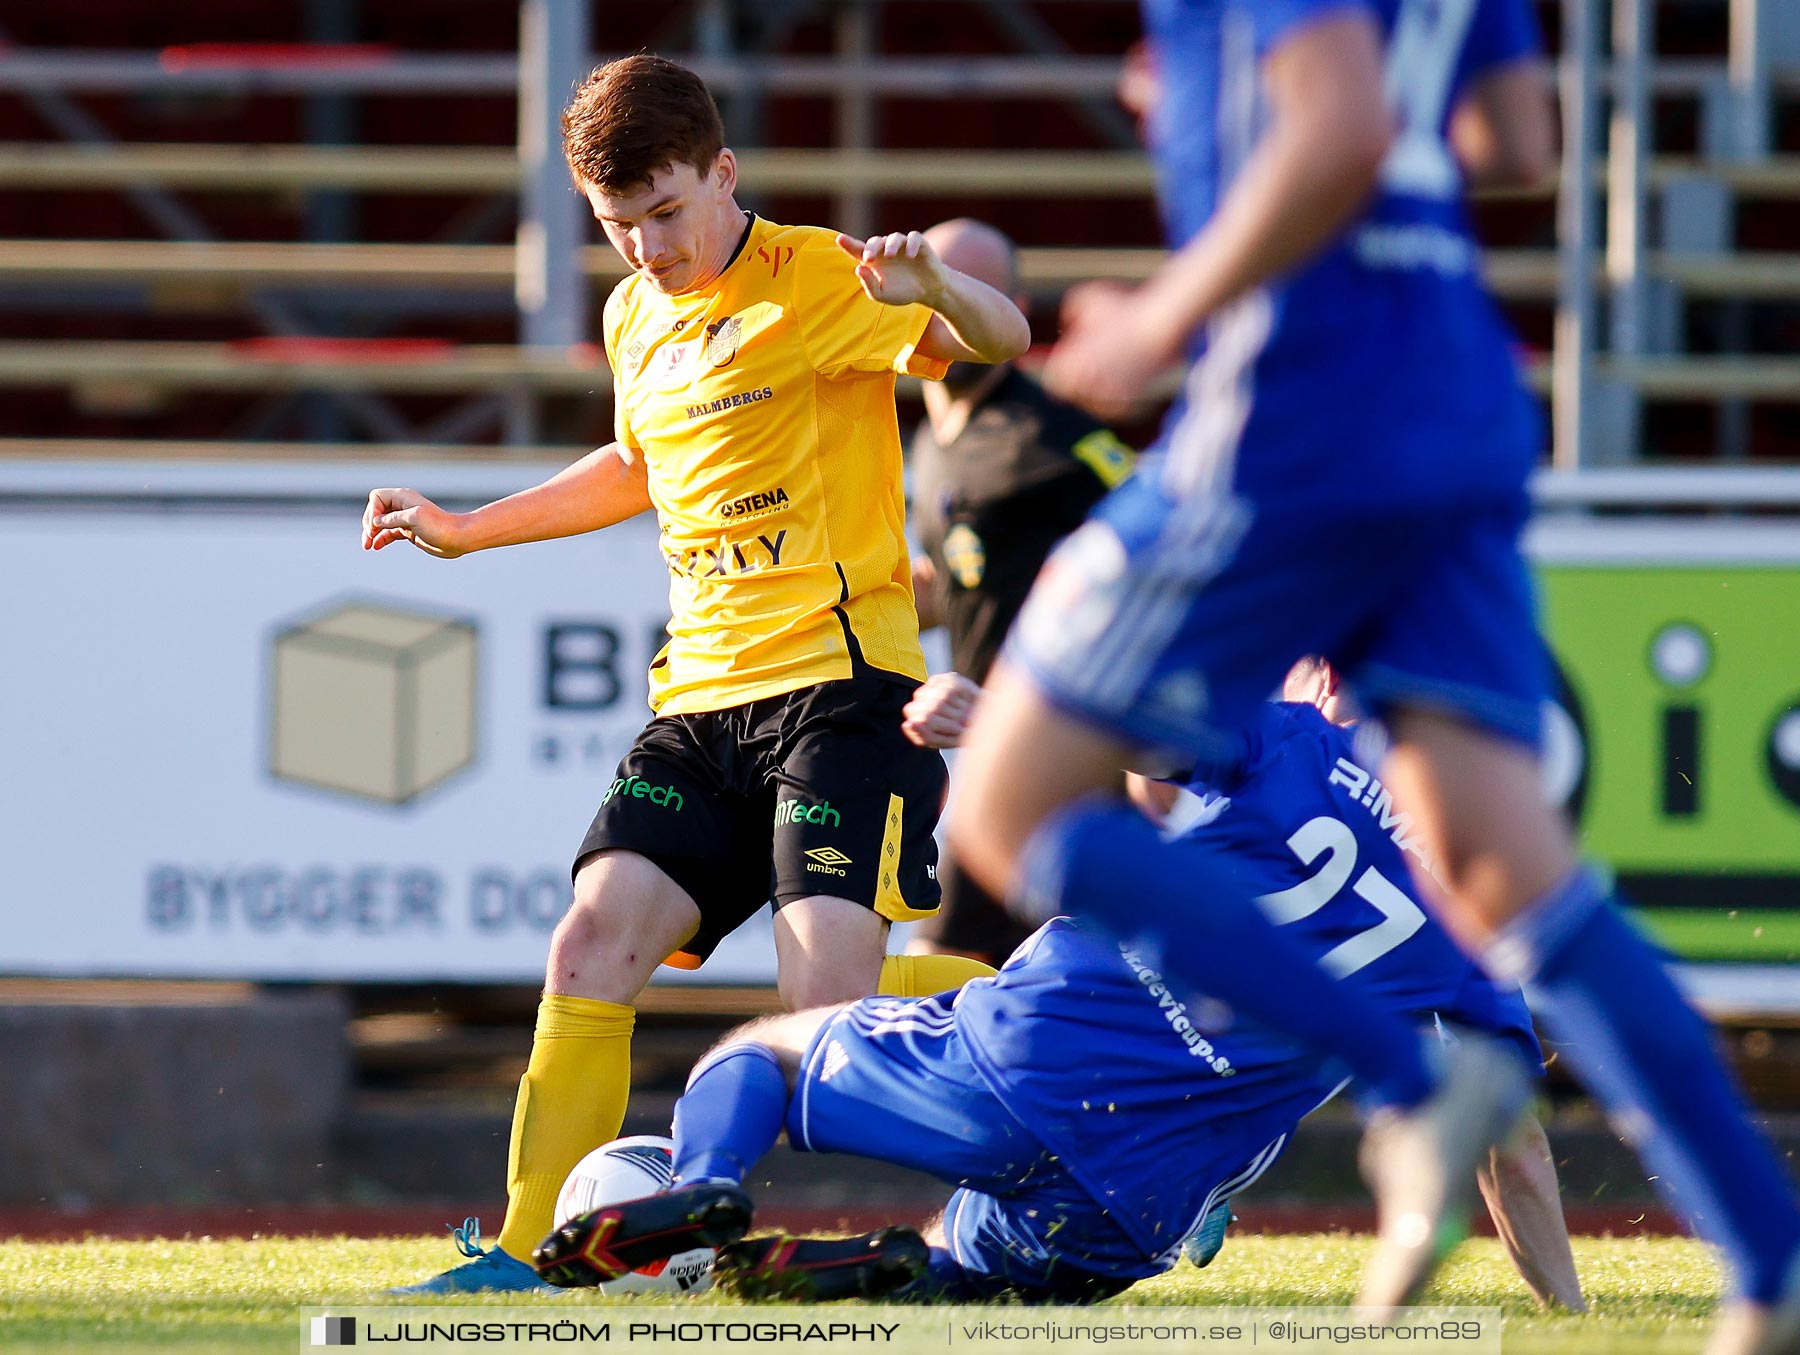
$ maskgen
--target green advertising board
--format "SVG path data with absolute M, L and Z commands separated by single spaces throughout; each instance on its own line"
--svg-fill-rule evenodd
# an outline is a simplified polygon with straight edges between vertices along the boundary
M 1800 961 L 1800 529 L 1755 523 L 1632 524 L 1592 522 L 1548 527 L 1533 534 L 1546 625 L 1561 673 L 1565 719 L 1553 719 L 1548 760 L 1553 793 L 1571 809 L 1588 853 L 1611 866 L 1651 929 L 1676 952 L 1693 960 Z

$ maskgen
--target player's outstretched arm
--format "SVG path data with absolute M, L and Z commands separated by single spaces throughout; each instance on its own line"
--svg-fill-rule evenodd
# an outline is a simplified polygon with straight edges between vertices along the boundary
M 403 539 L 429 554 L 448 559 L 483 549 L 576 535 L 606 527 L 640 513 L 651 506 L 641 457 L 629 457 L 618 444 L 609 444 L 584 457 L 541 484 L 464 514 L 447 512 L 417 491 L 397 487 L 372 490 L 362 521 L 363 549 L 377 550 Z
M 1384 94 L 1381 39 L 1373 17 L 1348 9 L 1305 25 L 1272 47 L 1261 67 L 1272 122 L 1207 225 L 1135 293 L 1111 296 L 1077 291 L 1065 316 L 1065 336 L 1048 359 L 1044 378 L 1052 390 L 1107 417 L 1129 414 L 1155 378 L 1182 355 L 1188 336 L 1206 319 L 1242 293 L 1306 261 L 1345 226 L 1373 192 L 1395 128 Z
M 936 313 L 916 348 L 919 353 L 930 358 L 998 364 L 1023 355 L 1030 343 L 1029 325 L 1016 305 L 1002 293 L 985 283 L 945 265 L 921 232 L 876 235 L 863 240 L 839 233 L 836 243 L 859 262 L 855 273 L 865 292 L 876 301 L 892 305 L 923 304 Z
M 1558 1305 L 1573 1312 L 1586 1312 L 1562 1208 L 1553 1157 L 1545 1132 L 1535 1115 L 1526 1115 L 1511 1141 L 1492 1150 L 1488 1163 L 1478 1171 L 1478 1182 L 1502 1243 L 1522 1278 L 1543 1306 Z

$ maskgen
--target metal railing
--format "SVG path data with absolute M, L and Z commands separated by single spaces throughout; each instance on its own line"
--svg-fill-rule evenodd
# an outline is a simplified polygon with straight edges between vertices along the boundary
M 68 93 L 151 93 L 181 91 L 298 96 L 332 91 L 374 96 L 453 91 L 474 94 L 513 95 L 519 87 L 519 60 L 514 53 L 428 55 L 369 48 L 348 49 L 339 57 L 260 56 L 211 47 L 172 48 L 161 51 L 14 48 L 0 51 L 0 91 L 56 91 Z M 1073 96 L 1112 96 L 1121 66 L 1115 57 L 965 56 L 891 56 L 852 62 L 823 56 L 683 57 L 716 92 L 829 96 L 848 89 L 922 99 L 1063 99 Z M 1725 81 L 1767 94 L 1800 92 L 1800 66 L 1763 63 L 1756 81 L 1737 81 L 1732 73 L 1748 61 L 1677 57 L 1658 61 L 1648 80 L 1656 95 L 1699 97 Z M 1596 81 L 1604 89 L 1624 77 L 1612 64 L 1596 62 Z M 590 59 L 595 64 L 627 54 L 599 52 Z
M 1776 61 L 1800 53 L 1800 24 L 1774 0 L 1734 0 L 1730 7 L 1730 56 L 1724 68 L 1656 59 L 1654 0 L 1563 0 L 1564 53 L 1561 64 L 1564 157 L 1559 196 L 1559 276 L 1554 363 L 1554 465 L 1569 471 L 1642 459 L 1642 400 L 1697 395 L 1695 378 L 1707 373 L 1704 394 L 1722 400 L 1721 451 L 1726 460 L 1742 458 L 1746 443 L 1745 398 L 1800 399 L 1780 358 L 1752 356 L 1677 357 L 1681 299 L 1800 298 L 1800 257 L 1776 253 L 1741 253 L 1730 250 L 1732 202 L 1782 185 L 1790 160 L 1770 155 L 1771 94 L 1791 88 L 1793 68 Z M 1676 164 L 1654 155 L 1654 98 L 1691 75 L 1699 78 L 1689 91 L 1702 97 L 1702 155 Z M 1598 148 L 1599 110 L 1610 99 L 1605 157 Z M 1600 23 L 1610 17 L 1612 60 L 1602 61 Z M 1604 345 L 1596 325 L 1603 291 L 1609 320 Z M 1606 235 L 1599 239 L 1602 196 Z M 1651 246 L 1659 222 L 1662 248 Z
M 84 144 L 0 142 L 0 183 L 9 191 L 60 189 L 116 189 L 137 185 L 212 192 L 267 193 L 335 188 L 366 193 L 504 193 L 517 191 L 525 170 L 514 147 L 135 143 Z M 848 186 L 892 198 L 939 197 L 960 192 L 1002 197 L 1146 197 L 1154 192 L 1153 172 L 1146 155 L 1123 151 L 994 151 L 957 149 L 753 148 L 737 152 L 745 186 L 764 194 L 828 194 Z M 1648 157 L 1642 172 L 1645 187 L 1659 190 L 1700 177 L 1720 184 L 1741 199 L 1800 199 L 1800 155 L 1782 155 L 1749 162 L 1719 162 L 1682 154 Z M 1476 194 L 1478 199 L 1549 199 L 1557 189 L 1548 183 L 1537 187 Z

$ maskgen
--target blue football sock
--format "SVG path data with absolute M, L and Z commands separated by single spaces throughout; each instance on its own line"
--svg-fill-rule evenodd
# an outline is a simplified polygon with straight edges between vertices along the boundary
M 1727 1256 L 1740 1292 L 1751 1301 L 1770 1302 L 1779 1292 L 1784 1273 L 1800 1244 L 1800 1205 L 1768 1142 L 1753 1128 L 1704 1021 L 1680 996 L 1655 949 L 1623 918 L 1591 871 L 1580 869 L 1519 916 L 1489 950 L 1490 969 L 1532 984 L 1547 1026 L 1587 1086 L 1609 1111 L 1615 1129 L 1633 1143 L 1666 1199 Z
M 925 1273 L 897 1292 L 895 1296 L 899 1301 L 967 1304 L 1000 1301 L 1007 1291 L 1005 1283 L 966 1270 L 946 1248 L 934 1246 L 929 1249 L 928 1265 Z
M 1429 1096 L 1435 1083 L 1420 1037 L 1404 1021 L 1328 976 L 1306 949 L 1280 932 L 1253 901 L 1253 886 L 1234 855 L 1201 841 L 1165 841 L 1158 830 L 1133 808 L 1099 801 L 1075 805 L 1047 821 L 1028 844 L 1020 880 L 1023 903 L 1041 921 L 1062 912 L 1088 919 L 1135 947 L 1177 987 L 1205 994 L 1342 1062 L 1360 1080 L 1360 1094 L 1371 1104 L 1411 1107 Z
M 745 1039 L 719 1047 L 697 1065 L 675 1109 L 673 1126 L 675 1179 L 679 1184 L 711 1179 L 741 1183 L 747 1172 L 772 1148 L 782 1128 L 789 1101 L 788 1083 L 775 1054 L 763 1045 Z

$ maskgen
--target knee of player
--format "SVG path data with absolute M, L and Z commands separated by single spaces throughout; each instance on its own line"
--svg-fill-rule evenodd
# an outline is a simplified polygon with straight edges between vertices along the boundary
M 550 948 L 551 967 L 560 981 L 581 973 L 609 988 L 628 987 L 634 994 L 666 958 L 692 936 L 700 924 L 698 908 L 670 882 L 628 870 L 596 870 L 589 865 L 578 874 L 573 901 L 555 929 Z
M 733 1047 L 753 1046 L 768 1054 L 781 1069 L 791 1090 L 796 1081 L 801 1063 L 819 1028 L 837 1012 L 837 1007 L 826 1007 L 765 1017 L 736 1028 L 722 1039 L 705 1057 L 697 1069 Z
M 578 894 L 556 927 L 553 945 L 562 948 L 576 948 L 596 958 L 626 956 L 636 948 L 638 939 L 646 930 L 634 901 L 592 897 L 584 899 Z

